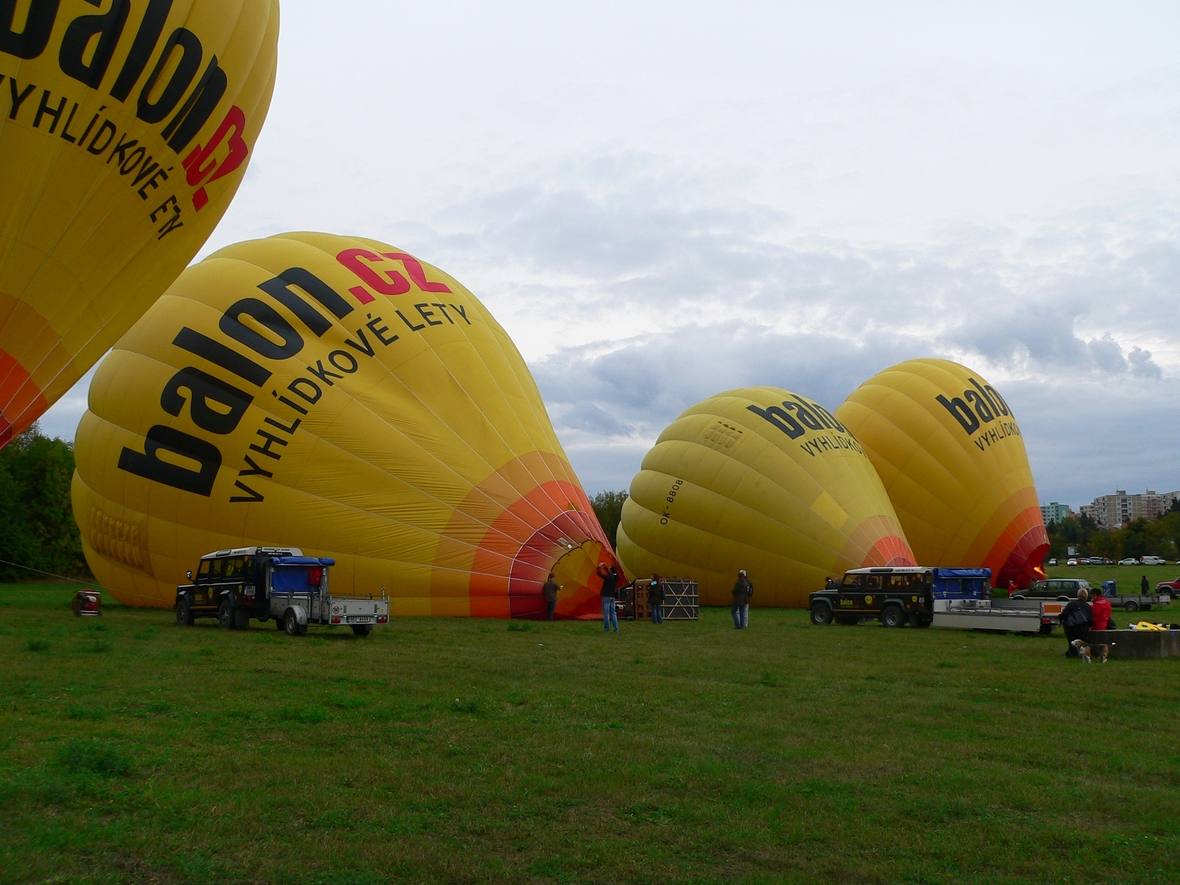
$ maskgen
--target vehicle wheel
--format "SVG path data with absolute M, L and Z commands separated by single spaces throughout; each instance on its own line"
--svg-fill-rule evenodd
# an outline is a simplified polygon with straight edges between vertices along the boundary
M 355 635 L 362 637 L 367 636 L 372 632 L 372 625 L 368 624 L 355 624 L 350 626 Z
M 277 616 L 273 618 L 274 625 L 276 629 L 281 631 L 285 629 L 285 625 L 284 618 L 280 616 Z
M 233 605 L 228 597 L 222 599 L 219 605 L 217 615 L 220 626 L 226 629 L 235 629 L 235 619 Z
M 234 629 L 248 629 L 250 617 L 248 610 L 241 608 L 235 608 L 233 612 L 234 616 Z
M 1039 635 L 1048 635 L 1052 634 L 1053 630 L 1053 624 L 1041 624 L 1039 630 Z
M 176 621 L 179 626 L 191 626 L 194 622 L 194 617 L 192 612 L 191 603 L 187 596 L 177 603 L 176 610 Z
M 1017 600 L 1022 600 L 1026 598 L 1024 594 L 1016 593 L 1018 594 L 1014 594 L 1011 598 Z
M 883 610 L 881 616 L 881 623 L 887 627 L 900 627 L 904 625 L 906 621 L 906 616 L 902 608 L 896 605 L 888 605 Z
M 304 631 L 298 621 L 297 615 L 293 609 L 288 609 L 284 616 L 283 622 L 286 633 L 291 636 L 296 636 L 301 635 Z
M 831 624 L 833 620 L 833 613 L 830 605 L 824 602 L 816 602 L 812 604 L 810 611 L 810 619 L 812 624 L 819 625 L 824 625 Z
M 933 616 L 922 612 L 912 612 L 910 620 L 911 625 L 918 628 L 929 628 L 932 624 Z
M 1139 607 L 1137 602 L 1130 600 L 1126 602 L 1124 607 L 1127 612 L 1132 612 L 1137 611 Z

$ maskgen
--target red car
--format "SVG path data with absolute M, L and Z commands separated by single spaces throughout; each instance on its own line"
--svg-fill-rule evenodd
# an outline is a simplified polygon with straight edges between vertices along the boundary
M 1171 581 L 1163 581 L 1158 583 L 1155 589 L 1157 593 L 1161 593 L 1165 592 L 1170 594 L 1174 599 L 1180 592 L 1180 577 Z

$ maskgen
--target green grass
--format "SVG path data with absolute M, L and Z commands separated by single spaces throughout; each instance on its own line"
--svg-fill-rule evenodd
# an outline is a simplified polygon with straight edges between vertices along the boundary
M 524 622 L 402 619 L 364 639 L 318 627 L 296 640 L 256 622 L 249 631 L 221 631 L 211 620 L 176 628 L 169 612 L 106 605 L 103 619 L 76 619 L 68 609 L 72 586 L 0 587 L 0 880 L 129 882 L 642 881 L 841 881 L 854 882 L 1171 881 L 1180 862 L 1180 660 L 1121 661 L 1089 666 L 1063 658 L 1063 638 L 930 630 L 810 626 L 803 611 L 752 610 L 750 630 L 735 632 L 726 610 L 705 610 L 700 622 L 623 623 L 621 635 L 605 635 L 595 622 Z M 1180 622 L 1180 603 L 1151 617 Z

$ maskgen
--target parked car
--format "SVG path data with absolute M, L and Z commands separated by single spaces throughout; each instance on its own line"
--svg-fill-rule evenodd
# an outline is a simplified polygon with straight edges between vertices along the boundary
M 1085 588 L 1088 592 L 1092 589 L 1090 583 L 1084 579 L 1050 579 L 1035 581 L 1029 589 L 1021 589 L 1012 594 L 1011 599 L 1047 599 L 1067 600 L 1076 598 L 1080 589 Z
M 1050 566 L 1055 566 L 1058 564 L 1058 560 L 1055 558 L 1050 558 L 1047 564 Z
M 1163 558 L 1152 555 L 1144 555 L 1140 560 L 1142 565 L 1154 566 L 1155 565 L 1164 565 L 1168 563 Z
M 1069 558 L 1066 563 L 1067 566 L 1077 566 L 1079 561 L 1075 558 Z
M 1118 565 L 1122 566 L 1133 565 L 1139 565 L 1139 560 L 1132 557 L 1128 557 L 1118 561 Z

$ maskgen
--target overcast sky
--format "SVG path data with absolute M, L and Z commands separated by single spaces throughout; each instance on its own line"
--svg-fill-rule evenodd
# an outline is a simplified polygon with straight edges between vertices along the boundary
M 276 92 L 245 181 L 202 255 L 233 242 L 299 228 L 365 235 L 395 244 L 450 272 L 476 293 L 512 336 L 533 370 L 560 438 L 588 493 L 626 488 L 660 431 L 688 406 L 730 387 L 767 384 L 790 388 L 835 409 L 858 384 L 895 362 L 928 355 L 958 360 L 986 376 L 1011 404 L 1025 437 L 1040 499 L 1078 505 L 1111 491 L 1180 490 L 1180 3 L 1166 2 L 873 3 L 513 2 L 483 3 L 283 0 Z M 69 439 L 85 406 L 85 380 L 41 420 L 42 431 Z

